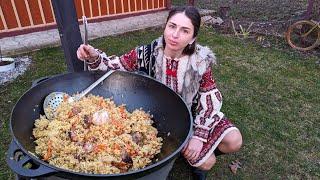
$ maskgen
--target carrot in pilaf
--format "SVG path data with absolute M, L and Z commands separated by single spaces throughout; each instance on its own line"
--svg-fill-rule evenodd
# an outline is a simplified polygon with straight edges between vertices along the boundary
M 71 103 L 66 100 L 58 107 L 55 119 L 49 121 L 44 115 L 35 121 L 35 127 L 33 130 L 36 145 L 35 150 L 36 154 L 43 160 L 54 166 L 78 172 L 101 174 L 111 174 L 131 171 L 143 168 L 151 163 L 156 154 L 160 153 L 162 142 L 162 138 L 157 136 L 158 132 L 156 128 L 152 126 L 153 122 L 150 114 L 141 109 L 137 109 L 130 113 L 126 110 L 125 105 L 116 106 L 112 100 L 97 96 L 90 95 L 76 102 Z

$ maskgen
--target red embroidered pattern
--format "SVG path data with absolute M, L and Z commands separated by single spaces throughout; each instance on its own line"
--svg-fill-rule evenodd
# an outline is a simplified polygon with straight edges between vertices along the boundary
M 168 70 L 171 69 L 171 63 L 170 59 L 166 58 L 166 85 L 170 87 L 171 87 L 171 78 L 169 74 L 168 75 Z
M 167 76 L 176 77 L 177 76 L 177 72 L 173 70 L 169 69 L 166 70 L 166 74 Z
M 200 123 L 201 125 L 205 124 L 205 118 L 204 117 L 200 117 Z
M 199 103 L 199 106 L 197 110 L 198 114 L 203 110 L 203 108 L 200 102 L 200 99 L 198 103 Z
M 209 134 L 209 130 L 201 128 L 196 128 L 194 132 L 194 136 L 196 136 L 200 137 L 204 139 L 207 139 Z
M 178 86 L 177 73 L 178 65 L 178 61 L 172 60 L 168 58 L 166 58 L 166 85 L 170 87 L 176 92 L 178 91 Z M 172 85 L 171 83 L 172 80 Z
M 213 117 L 213 121 L 214 122 L 210 123 L 211 124 L 207 127 L 212 128 L 213 125 L 220 120 L 220 118 L 216 113 Z
M 114 68 L 110 67 L 108 61 L 106 57 L 103 57 L 102 60 L 103 63 L 108 67 L 112 69 Z
M 114 63 L 110 64 L 112 65 L 110 68 L 110 69 L 115 70 L 120 69 L 120 68 L 119 64 Z
M 88 64 L 88 65 L 91 69 L 95 69 L 100 65 L 101 61 L 101 59 L 97 60 L 95 63 L 91 64 Z
M 211 90 L 216 88 L 216 85 L 214 80 L 212 76 L 212 74 L 211 67 L 209 66 L 205 73 L 202 76 L 202 78 L 200 82 L 200 89 L 199 87 L 200 92 L 207 92 Z
M 212 112 L 213 112 L 213 108 L 214 109 L 212 100 L 211 95 L 207 95 L 206 97 L 206 101 L 207 109 L 204 116 L 205 118 L 209 118 Z
M 210 117 L 211 113 L 212 113 L 214 108 L 213 105 L 211 97 L 211 95 L 207 95 L 206 98 L 206 104 L 207 108 L 204 114 L 204 117 L 201 117 L 200 120 L 200 124 L 203 125 L 205 124 L 205 119 Z
M 220 102 L 222 102 L 222 97 L 220 92 L 218 91 L 214 93 L 216 94 L 215 95 L 216 97 L 219 101 Z
M 124 55 L 120 57 L 120 62 L 125 69 L 125 70 L 129 71 L 133 71 L 138 69 L 137 58 L 137 52 L 135 50 L 131 50 L 129 53 L 125 54 Z
M 175 73 L 172 77 L 172 83 L 173 85 L 172 89 L 176 92 L 178 92 L 178 86 L 177 73 L 178 65 L 178 61 L 172 60 L 172 71 L 176 72 Z
M 217 125 L 214 130 L 210 133 L 207 139 L 208 140 L 206 144 L 205 142 L 204 145 L 201 151 L 199 156 L 196 160 L 190 161 L 188 162 L 193 165 L 197 163 L 202 159 L 204 158 L 204 157 L 217 142 L 217 141 L 226 130 L 234 126 L 228 119 L 224 117 Z

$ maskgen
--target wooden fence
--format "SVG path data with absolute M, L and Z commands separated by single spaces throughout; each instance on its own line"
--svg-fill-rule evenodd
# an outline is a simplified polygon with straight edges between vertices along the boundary
M 10 36 L 48 29 L 56 27 L 56 23 L 51 0 L 0 0 L 0 36 Z M 171 0 L 73 0 L 76 8 L 77 16 L 80 21 L 84 14 L 91 22 L 118 18 L 126 16 L 158 11 L 166 9 L 171 6 Z

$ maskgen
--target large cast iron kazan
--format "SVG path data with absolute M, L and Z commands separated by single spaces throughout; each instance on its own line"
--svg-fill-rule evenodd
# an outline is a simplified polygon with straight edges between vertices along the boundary
M 117 71 L 94 89 L 91 93 L 105 97 L 112 97 L 116 104 L 126 104 L 129 111 L 142 107 L 146 111 L 150 111 L 154 118 L 154 125 L 158 130 L 160 135 L 163 139 L 163 146 L 160 154 L 155 158 L 159 159 L 150 165 L 142 169 L 119 174 L 91 174 L 74 172 L 50 165 L 32 154 L 35 148 L 34 140 L 32 136 L 32 130 L 34 127 L 34 122 L 43 112 L 42 104 L 46 96 L 53 91 L 60 91 L 72 94 L 79 92 L 101 77 L 102 73 L 86 72 L 62 74 L 52 77 L 39 83 L 27 91 L 18 101 L 12 111 L 10 122 L 10 129 L 13 140 L 10 145 L 7 156 L 7 162 L 10 168 L 20 176 L 27 177 L 36 177 L 53 176 L 71 179 L 165 179 L 172 167 L 173 163 L 187 141 L 191 134 L 192 126 L 192 119 L 191 114 L 183 100 L 176 93 L 166 86 L 151 78 L 143 75 L 127 72 Z M 27 163 L 32 164 L 31 168 L 24 168 Z

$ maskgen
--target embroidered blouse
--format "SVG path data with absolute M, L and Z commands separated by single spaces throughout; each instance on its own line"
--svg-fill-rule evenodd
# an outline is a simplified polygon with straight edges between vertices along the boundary
M 193 104 L 191 110 L 194 116 L 194 130 L 193 137 L 207 143 L 208 136 L 215 126 L 222 119 L 224 115 L 220 110 L 222 105 L 222 98 L 220 92 L 217 88 L 212 73 L 211 66 L 208 66 L 203 74 L 199 83 L 199 88 L 193 100 Z M 141 46 L 119 57 L 115 56 L 108 57 L 104 52 L 97 50 L 100 54 L 98 58 L 95 62 L 89 64 L 89 70 L 105 70 L 109 69 L 118 70 L 133 71 L 142 70 L 147 72 L 150 76 L 155 77 L 154 68 L 155 62 L 151 62 L 156 59 L 156 58 L 153 52 L 150 56 L 146 56 L 146 52 L 153 48 L 149 46 Z M 185 76 L 190 58 L 190 56 L 184 56 L 178 59 L 172 59 L 163 55 L 162 60 L 162 73 L 161 78 L 156 78 L 176 92 L 181 95 L 185 80 Z M 149 59 L 148 63 L 144 59 Z M 144 58 L 140 57 L 144 56 Z

